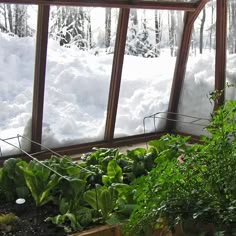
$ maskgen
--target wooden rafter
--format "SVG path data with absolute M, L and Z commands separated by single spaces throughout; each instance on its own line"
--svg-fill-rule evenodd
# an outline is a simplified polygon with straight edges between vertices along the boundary
M 178 112 L 178 108 L 181 92 L 181 91 L 183 84 L 185 73 L 188 57 L 190 43 L 192 30 L 193 25 L 197 17 L 200 13 L 203 8 L 208 1 L 209 0 L 203 0 L 198 3 L 197 9 L 193 12 L 187 12 L 185 13 L 184 24 L 183 32 L 180 46 L 176 62 L 174 76 L 172 84 L 168 110 L 169 113 L 176 113 Z M 176 114 L 169 114 L 167 118 L 169 119 L 166 124 L 166 130 L 170 132 L 172 132 L 175 128 L 176 123 L 177 122 L 171 121 L 176 119 Z
M 129 0 L 131 1 L 123 0 L 70 0 L 1 0 L 2 3 L 15 3 L 20 4 L 51 5 L 75 6 L 99 7 L 103 7 L 124 8 L 131 8 L 152 9 L 162 9 L 169 10 L 167 9 L 176 10 L 193 11 L 196 9 L 197 5 L 196 1 L 192 2 L 187 2 L 165 1 L 139 1 Z

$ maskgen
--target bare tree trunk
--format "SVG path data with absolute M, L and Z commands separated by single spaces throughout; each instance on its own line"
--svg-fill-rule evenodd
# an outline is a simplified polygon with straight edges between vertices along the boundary
M 228 36 L 228 43 L 229 53 L 231 54 L 235 53 L 236 49 L 235 50 L 236 45 L 235 38 L 236 33 L 236 29 L 235 16 L 236 16 L 235 9 L 235 5 L 232 1 L 230 4 L 229 2 L 229 8 L 228 6 L 229 12 L 229 26 L 228 33 L 229 31 Z
M 181 11 L 176 11 L 177 22 L 176 29 L 176 45 L 179 46 L 180 46 L 180 44 L 183 28 L 183 12 Z
M 212 42 L 213 27 L 214 21 L 214 12 L 215 8 L 213 3 L 212 2 L 211 11 L 211 24 L 209 38 L 209 44 L 210 52 L 213 47 Z
M 135 9 L 131 9 L 130 14 L 133 25 L 138 25 L 138 23 L 137 10 Z
M 2 14 L 4 22 L 4 25 L 0 20 L 0 31 L 4 32 L 8 32 L 7 21 L 7 15 L 6 4 L 0 4 L 0 13 Z M 1 14 L 0 16 L 1 18 Z
M 161 34 L 161 19 L 160 12 L 157 11 L 159 10 L 155 10 L 155 36 L 156 50 L 155 48 L 157 56 L 161 55 L 160 54 L 160 50 Z
M 82 22 L 80 22 L 81 26 L 81 31 L 84 32 L 85 32 L 84 28 L 85 30 L 85 18 L 84 14 L 85 14 L 82 7 L 80 7 L 79 10 L 80 21 Z
M 191 44 L 191 51 L 192 55 L 196 56 L 196 40 L 197 42 L 196 37 L 195 29 L 194 25 L 192 29 Z
M 9 31 L 13 33 L 13 18 L 11 6 L 10 4 L 7 4 L 8 17 L 9 27 Z
M 3 11 L 3 15 L 4 19 L 5 28 L 7 31 L 8 26 L 7 28 L 7 13 L 6 4 L 2 4 L 3 6 L 2 7 Z
M 232 53 L 236 53 L 236 21 L 235 23 L 236 19 L 235 21 L 236 17 L 235 19 L 236 15 L 236 9 L 235 2 L 232 2 L 231 4 L 232 8 L 231 6 L 232 20 L 231 19 L 232 27 L 232 49 L 233 49 Z
M 175 56 L 175 46 L 176 42 L 175 33 L 176 24 L 174 16 L 174 12 L 172 11 L 168 14 L 170 14 L 168 18 L 169 28 L 169 40 L 170 52 L 172 57 Z
M 200 54 L 202 54 L 203 48 L 203 33 L 205 21 L 206 15 L 206 11 L 204 6 L 203 11 L 203 13 L 201 21 L 200 31 L 199 46 L 199 50 Z
M 14 32 L 17 36 L 18 33 L 19 23 L 19 12 L 18 7 L 19 6 L 15 5 L 15 21 L 14 25 L 15 29 L 14 27 Z
M 111 39 L 111 8 L 106 8 L 105 19 L 105 47 L 108 48 L 110 47 Z
M 25 12 L 24 13 L 25 17 L 24 15 L 25 19 L 25 23 L 24 21 L 25 25 L 24 28 L 25 30 L 24 36 L 25 34 L 25 36 L 29 36 L 28 31 L 28 23 L 27 10 L 29 8 L 25 7 Z
M 91 16 L 89 11 L 87 18 L 88 23 L 87 34 L 88 46 L 90 50 L 92 47 L 92 37 L 91 22 Z

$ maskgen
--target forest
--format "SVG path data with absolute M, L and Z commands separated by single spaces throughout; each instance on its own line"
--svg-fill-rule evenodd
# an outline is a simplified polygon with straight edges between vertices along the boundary
M 50 21 L 49 36 L 55 40 L 62 46 L 70 47 L 71 45 L 75 45 L 85 51 L 91 51 L 97 54 L 101 49 L 107 53 L 112 53 L 116 35 L 116 31 L 119 9 L 107 8 L 96 8 L 52 6 L 50 10 Z M 131 9 L 130 14 L 126 45 L 126 54 L 130 55 L 146 57 L 159 57 L 163 48 L 168 49 L 171 56 L 175 56 L 179 43 L 184 17 L 184 11 L 143 10 Z M 11 35 L 16 35 L 19 37 L 33 37 L 36 32 L 36 25 L 31 25 L 32 17 L 35 21 L 37 17 L 37 7 L 17 4 L 0 4 L 0 30 Z M 216 2 L 211 0 L 203 9 L 194 26 L 192 34 L 191 50 L 192 52 L 201 54 L 204 49 L 210 50 L 215 48 Z M 227 27 L 228 29 L 227 42 L 228 54 L 236 53 L 236 23 L 235 19 L 236 13 L 236 1 L 229 0 L 227 5 L 228 17 Z M 103 30 L 99 30 L 98 23 Z

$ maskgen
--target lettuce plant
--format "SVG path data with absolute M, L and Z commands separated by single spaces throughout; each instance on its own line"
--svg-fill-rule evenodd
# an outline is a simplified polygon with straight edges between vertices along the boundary
M 33 198 L 35 202 L 36 207 L 42 206 L 51 200 L 52 200 L 52 196 L 51 192 L 54 187 L 58 184 L 59 176 L 54 173 L 49 169 L 44 166 L 38 162 L 34 160 L 31 160 L 29 164 L 22 162 L 18 163 L 18 167 L 22 170 L 25 180 L 27 186 L 30 191 Z
M 26 184 L 23 173 L 22 172 L 18 166 L 19 163 L 26 163 L 20 159 L 14 158 L 10 158 L 4 162 L 3 166 L 0 170 L 0 188 L 1 198 L 8 201 L 13 201 L 17 198 L 28 198 L 29 196 L 29 191 Z

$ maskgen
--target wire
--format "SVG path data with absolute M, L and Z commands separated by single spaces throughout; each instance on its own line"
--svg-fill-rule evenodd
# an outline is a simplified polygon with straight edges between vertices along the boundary
M 0 142 L 1 141 L 19 150 L 23 153 L 29 157 L 33 160 L 40 164 L 54 173 L 60 177 L 64 179 L 69 180 L 69 177 L 67 176 L 62 175 L 58 172 L 45 164 L 41 161 L 34 157 L 33 156 L 33 155 L 28 153 L 28 152 L 23 149 L 19 139 L 20 138 L 26 139 L 26 140 L 36 144 L 46 149 L 55 155 L 65 159 L 67 160 L 71 160 L 70 159 L 65 157 L 43 145 L 36 142 L 32 140 L 21 135 L 17 134 L 17 136 L 15 137 L 6 138 L 4 139 L 0 138 Z M 6 140 L 15 139 L 13 138 L 18 139 L 19 148 L 18 146 L 13 144 Z M 95 173 L 91 171 L 83 167 L 82 167 L 74 162 L 73 164 L 83 170 L 90 173 Z M 0 151 L 2 157 L 2 153 L 1 148 L 0 146 Z

